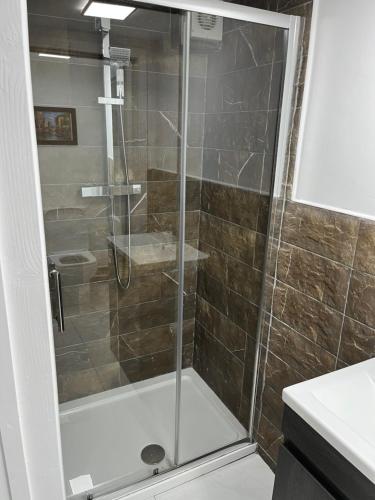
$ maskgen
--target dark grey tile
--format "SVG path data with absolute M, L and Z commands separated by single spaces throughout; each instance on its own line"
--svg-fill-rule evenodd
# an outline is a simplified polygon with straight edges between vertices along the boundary
M 251 23 L 247 23 L 240 26 L 236 30 L 228 31 L 224 34 L 222 44 L 220 51 L 210 54 L 208 60 L 208 72 L 209 76 L 227 73 L 237 70 L 259 66 L 272 62 L 275 35 L 276 31 L 273 27 Z
M 147 113 L 148 125 L 148 142 L 149 146 L 168 147 L 178 148 L 180 139 L 179 117 L 177 112 L 165 111 L 150 111 Z M 188 120 L 188 145 L 196 147 L 202 146 L 203 130 L 203 114 L 189 113 Z
M 178 112 L 181 104 L 180 81 L 179 75 L 175 75 L 156 73 L 148 73 L 148 109 L 162 111 L 171 111 Z M 203 78 L 191 77 L 189 80 L 189 111 L 199 113 L 203 111 L 204 101 L 205 81 Z
M 215 185 L 234 186 L 238 187 L 237 194 L 242 189 L 254 195 L 261 190 L 263 166 L 263 153 L 256 153 L 247 151 L 214 149 L 209 149 L 205 148 L 203 151 L 203 179 Z
M 206 113 L 215 113 L 233 111 L 250 111 L 267 109 L 269 97 L 271 76 L 271 65 L 256 67 L 245 69 L 231 73 L 222 75 L 207 79 L 206 104 Z
M 104 250 L 108 248 L 108 242 L 107 237 L 109 233 L 109 222 L 107 218 L 98 218 L 94 219 L 88 219 L 45 222 L 45 228 L 47 252 L 49 254 L 69 252 L 76 253 L 82 250 Z
M 237 113 L 233 112 L 221 113 L 210 113 L 205 115 L 204 140 L 204 146 L 207 148 L 219 149 L 240 150 L 255 153 L 259 153 L 264 152 L 267 148 L 267 129 L 268 115 L 267 111 L 252 111 Z
M 148 117 L 147 112 L 143 110 L 139 110 L 131 109 L 124 112 L 123 120 L 125 135 L 125 141 L 127 145 L 135 147 L 147 146 L 148 142 L 148 125 L 147 121 Z M 114 141 L 115 145 L 120 145 L 122 140 L 119 110 L 114 116 Z
M 101 184 L 106 181 L 105 154 L 104 148 L 98 147 L 84 147 L 80 145 L 70 148 L 62 148 L 54 146 L 38 146 L 38 152 L 40 175 L 42 184 L 66 184 L 67 179 L 72 183 L 84 184 L 95 183 Z

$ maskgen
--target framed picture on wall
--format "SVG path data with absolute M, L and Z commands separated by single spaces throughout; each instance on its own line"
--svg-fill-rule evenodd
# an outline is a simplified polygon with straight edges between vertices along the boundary
M 42 107 L 34 107 L 35 124 L 36 128 L 37 142 L 40 145 L 78 145 L 77 135 L 76 112 L 74 108 Z

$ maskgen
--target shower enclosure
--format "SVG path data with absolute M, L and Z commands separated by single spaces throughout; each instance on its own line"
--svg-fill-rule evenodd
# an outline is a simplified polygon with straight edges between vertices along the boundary
M 97 498 L 180 467 L 199 458 L 236 445 L 251 450 L 258 348 L 264 291 L 267 240 L 277 161 L 284 160 L 289 96 L 296 22 L 292 17 L 220 2 L 142 2 L 108 4 L 103 8 L 128 6 L 126 18 L 91 16 L 90 5 L 77 1 L 28 0 L 30 56 L 53 323 L 64 469 L 67 497 L 80 499 Z

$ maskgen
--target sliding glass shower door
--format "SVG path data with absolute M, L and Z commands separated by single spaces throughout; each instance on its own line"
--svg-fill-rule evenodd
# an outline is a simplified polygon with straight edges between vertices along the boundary
M 92 17 L 88 5 L 82 16 L 79 0 L 60 3 L 37 0 L 28 0 L 31 67 L 53 321 L 65 480 L 68 498 L 84 499 L 128 486 L 240 441 L 249 441 L 249 421 L 257 328 L 264 270 L 264 257 L 285 57 L 285 29 L 201 13 L 157 8 L 131 8 L 124 20 Z
M 189 276 L 194 276 L 194 288 L 196 300 L 193 361 L 191 367 L 183 369 L 180 414 L 179 450 L 178 461 L 182 463 L 249 438 L 249 426 L 260 308 L 263 290 L 264 262 L 276 156 L 278 127 L 286 58 L 287 31 L 281 28 L 193 12 L 191 18 L 189 49 L 190 58 L 189 119 L 200 124 L 187 132 L 187 159 L 199 156 L 200 162 L 187 162 L 186 185 L 186 198 L 197 184 L 200 194 L 199 217 L 199 229 L 197 238 L 192 237 L 187 229 L 186 243 L 197 249 L 197 257 L 193 264 L 185 263 L 185 271 L 190 268 Z M 198 55 L 205 60 L 204 82 L 194 75 L 193 58 Z M 202 102 L 197 102 L 200 83 L 202 87 Z M 198 148 L 195 142 L 196 133 L 202 138 Z M 191 212 L 187 200 L 186 209 L 187 222 Z

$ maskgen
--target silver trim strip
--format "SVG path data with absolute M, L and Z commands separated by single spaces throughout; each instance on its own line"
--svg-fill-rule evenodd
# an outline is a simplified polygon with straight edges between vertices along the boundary
M 96 497 L 95 500 L 141 500 L 158 495 L 166 491 L 198 477 L 256 452 L 256 444 L 244 443 L 246 444 L 236 444 L 227 448 L 198 459 L 180 467 L 158 475 L 143 480 L 136 484 L 127 487 L 121 490 Z M 86 500 L 88 496 L 73 496 L 74 500 Z
M 221 0 L 131 0 L 133 5 L 139 3 L 141 8 L 143 4 L 152 5 L 161 7 L 172 8 L 180 10 L 197 12 L 209 14 L 261 24 L 283 28 L 290 28 L 290 16 L 285 14 L 278 13 L 241 5 L 229 3 Z
M 178 261 L 179 276 L 178 297 L 178 310 L 176 340 L 176 379 L 175 424 L 175 434 L 174 465 L 179 465 L 180 431 L 181 401 L 182 356 L 183 352 L 184 287 L 185 237 L 186 184 L 186 174 L 188 135 L 188 108 L 189 86 L 190 41 L 191 25 L 191 12 L 186 12 L 184 19 L 183 48 L 182 73 L 181 134 L 180 181 L 179 229 L 179 238 Z
M 275 167 L 273 177 L 272 196 L 271 200 L 265 252 L 261 299 L 256 336 L 256 345 L 251 398 L 249 429 L 249 436 L 251 441 L 255 443 L 254 434 L 255 408 L 258 387 L 259 373 L 259 367 L 261 343 L 262 329 L 266 312 L 265 308 L 267 273 L 270 258 L 269 254 L 271 246 L 272 218 L 272 214 L 275 208 L 275 204 L 280 194 L 286 158 L 292 114 L 294 86 L 298 58 L 300 25 L 300 17 L 290 16 L 290 24 L 288 36 L 288 40 L 281 109 L 277 141 L 278 139 Z

